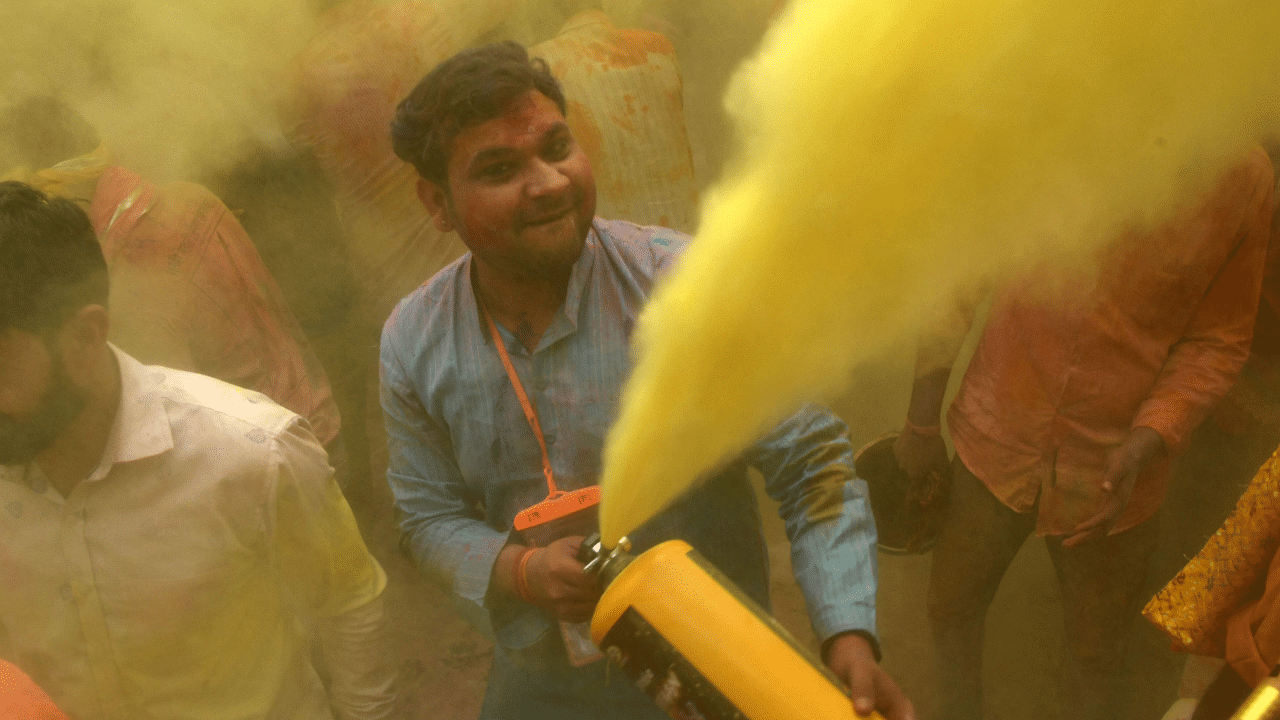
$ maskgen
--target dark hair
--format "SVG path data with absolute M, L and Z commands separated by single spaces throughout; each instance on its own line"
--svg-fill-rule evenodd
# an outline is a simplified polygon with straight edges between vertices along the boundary
M 108 292 L 107 265 L 89 219 L 83 210 L 70 200 L 48 196 L 24 182 L 0 181 L 0 329 L 15 328 L 38 334 L 57 329 L 79 309 L 90 304 L 106 305 Z
M 567 110 L 562 88 L 542 59 L 530 58 L 526 49 L 518 43 L 507 41 L 466 50 L 445 61 L 428 73 L 399 105 L 391 127 L 391 138 L 396 155 L 413 165 L 421 176 L 443 187 L 447 185 L 447 168 L 453 141 L 461 130 L 507 114 L 518 100 L 534 89 L 555 102 L 562 114 Z
M 41 95 L 27 98 L 0 112 L 0 138 L 9 145 L 14 155 L 9 161 L 37 170 L 50 167 L 57 163 L 91 152 L 99 145 L 100 140 L 94 127 L 71 107 L 56 97 Z

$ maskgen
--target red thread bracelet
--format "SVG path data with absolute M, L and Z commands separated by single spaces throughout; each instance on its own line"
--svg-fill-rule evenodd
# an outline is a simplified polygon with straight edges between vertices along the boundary
M 516 565 L 515 588 L 518 596 L 522 601 L 532 604 L 533 600 L 527 581 L 527 566 L 537 548 L 527 548 L 518 560 Z
M 921 426 L 916 425 L 908 419 L 905 424 L 906 429 L 913 434 L 923 437 L 937 437 L 941 435 L 941 425 Z

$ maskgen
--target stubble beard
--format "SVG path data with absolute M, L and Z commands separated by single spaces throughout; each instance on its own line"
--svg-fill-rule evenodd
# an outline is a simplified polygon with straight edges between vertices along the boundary
M 567 279 L 580 256 L 585 243 L 586 230 L 580 227 L 579 219 L 572 210 L 569 215 L 557 222 L 567 223 L 568 227 L 546 247 L 538 247 L 531 243 L 522 245 L 522 250 L 517 257 L 512 258 L 513 271 L 528 281 L 544 281 L 557 282 Z
M 89 400 L 87 394 L 82 388 L 76 387 L 66 371 L 60 355 L 53 355 L 54 372 L 37 409 L 21 416 L 0 415 L 0 465 L 24 465 L 35 460 L 38 455 L 52 445 L 84 408 Z
M 555 223 L 567 223 L 568 227 L 549 242 L 524 242 L 523 232 L 529 230 L 527 226 L 517 225 L 513 234 L 521 241 L 515 244 L 506 252 L 496 252 L 489 250 L 478 252 L 471 243 L 465 243 L 492 268 L 513 279 L 530 284 L 550 283 L 555 284 L 567 281 L 583 250 L 589 229 L 589 220 L 586 228 L 578 214 L 582 204 L 579 200 L 564 218 L 558 219 Z M 450 200 L 447 209 L 452 223 L 464 237 L 468 230 Z

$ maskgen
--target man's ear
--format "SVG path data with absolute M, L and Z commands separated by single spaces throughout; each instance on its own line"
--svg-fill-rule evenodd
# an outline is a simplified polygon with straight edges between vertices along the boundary
M 447 195 L 444 188 L 431 181 L 424 178 L 419 178 L 416 187 L 420 201 L 432 216 L 434 226 L 443 234 L 455 230 L 449 217 Z
M 107 352 L 109 325 L 108 311 L 101 305 L 93 304 L 82 307 L 62 327 L 58 339 L 63 360 L 69 375 L 79 384 L 87 385 L 95 370 L 102 353 Z

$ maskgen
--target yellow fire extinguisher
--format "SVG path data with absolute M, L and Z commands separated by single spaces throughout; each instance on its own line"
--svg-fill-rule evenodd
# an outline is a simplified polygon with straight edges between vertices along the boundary
M 637 556 L 630 555 L 631 544 L 624 538 L 611 552 L 603 548 L 596 534 L 584 542 L 580 559 L 587 564 L 587 571 L 599 573 L 603 592 L 591 622 L 592 640 L 672 717 L 714 720 L 854 720 L 857 716 L 842 683 L 773 618 L 683 540 L 664 542 Z
M 1280 717 L 1280 665 L 1276 665 L 1269 677 L 1265 678 L 1253 691 L 1245 701 L 1231 717 L 1231 720 L 1273 720 Z

